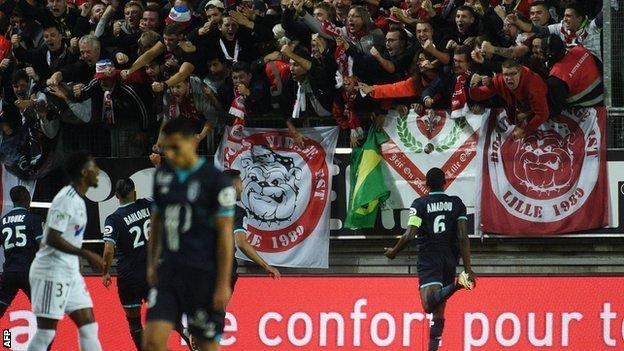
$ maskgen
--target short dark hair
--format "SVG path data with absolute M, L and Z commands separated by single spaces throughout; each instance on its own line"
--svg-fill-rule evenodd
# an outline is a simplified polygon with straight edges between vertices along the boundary
M 239 170 L 233 169 L 227 169 L 223 171 L 223 174 L 227 176 L 233 180 L 238 178 L 239 176 L 240 178 L 241 173 Z
M 144 12 L 154 12 L 158 13 L 159 18 L 161 17 L 160 10 L 161 12 L 161 8 L 158 5 L 152 4 L 145 6 Z
M 463 5 L 458 7 L 455 13 L 456 13 L 459 11 L 466 11 L 470 12 L 471 16 L 476 19 L 478 17 L 477 14 L 471 6 L 465 5 Z
M 471 56 L 472 48 L 466 45 L 458 45 L 460 46 L 456 47 L 453 53 L 455 55 L 465 55 L 467 56 L 469 61 L 471 60 Z
M 549 7 L 547 3 L 545 1 L 541 0 L 539 0 L 532 2 L 530 5 L 530 7 L 542 6 L 543 7 L 547 10 L 549 9 Z
M 398 27 L 396 27 L 388 30 L 387 33 L 395 32 L 399 33 L 399 40 L 405 42 L 407 42 L 407 38 L 408 39 L 406 31 L 402 28 Z
M 180 134 L 185 137 L 191 137 L 196 135 L 196 125 L 190 119 L 181 117 L 183 118 L 175 118 L 170 120 L 163 126 L 162 131 L 163 135 L 169 136 L 175 134 Z
M 136 190 L 135 189 L 135 183 L 129 178 L 122 178 L 117 181 L 115 188 L 115 194 L 121 198 L 125 198 L 131 193 Z
M 502 64 L 502 68 L 518 68 L 521 66 L 519 62 L 514 59 L 506 59 Z
M 62 33 L 62 31 L 60 27 L 54 21 L 50 20 L 51 21 L 43 21 L 42 24 L 42 28 L 44 31 L 50 29 L 55 29 L 60 33 Z
M 430 189 L 435 190 L 442 190 L 446 181 L 444 172 L 439 168 L 431 168 L 426 175 L 426 184 Z
M 231 72 L 238 72 L 242 71 L 248 73 L 252 73 L 250 64 L 246 62 L 240 61 L 233 63 L 231 70 L 233 71 Z
M 179 24 L 177 23 L 173 23 L 171 24 L 170 24 L 165 27 L 163 35 L 182 35 L 184 31 L 183 27 Z
M 415 27 L 419 24 L 428 25 L 431 29 L 435 31 L 435 29 L 433 23 L 429 20 L 417 20 Z
M 335 17 L 335 8 L 331 5 L 329 3 L 322 1 L 324 2 L 319 2 L 314 5 L 314 9 L 318 8 L 323 10 L 327 12 L 331 18 Z
M 127 8 L 132 7 L 136 7 L 140 8 L 141 12 L 145 11 L 144 10 L 143 4 L 141 2 L 132 0 L 128 2 L 127 2 L 125 6 L 124 5 L 124 10 Z
M 565 7 L 565 9 L 569 9 L 573 10 L 576 14 L 576 15 L 580 17 L 584 17 L 586 16 L 586 12 L 582 5 L 576 2 L 569 2 Z
M 16 84 L 20 81 L 24 81 L 29 82 L 30 80 L 30 78 L 26 72 L 25 69 L 18 69 L 12 74 L 11 78 L 11 82 L 12 84 Z
M 64 168 L 67 175 L 71 181 L 78 181 L 82 176 L 82 171 L 87 163 L 93 159 L 90 154 L 84 151 L 79 151 L 71 154 L 67 157 L 64 164 Z
M 13 204 L 18 205 L 24 205 L 29 203 L 31 199 L 30 193 L 27 188 L 21 185 L 20 185 L 13 187 L 10 191 L 10 197 Z

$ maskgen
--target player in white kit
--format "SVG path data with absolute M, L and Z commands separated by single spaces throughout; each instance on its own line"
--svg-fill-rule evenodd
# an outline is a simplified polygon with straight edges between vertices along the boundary
M 76 153 L 69 156 L 64 164 L 71 183 L 60 190 L 54 198 L 48 213 L 41 246 L 30 268 L 29 277 L 32 293 L 32 309 L 37 318 L 37 330 L 28 347 L 28 351 L 45 351 L 54 338 L 58 322 L 67 313 L 79 329 L 80 347 L 81 351 L 98 351 L 102 350 L 98 337 L 98 327 L 92 311 L 93 303 L 79 269 L 79 257 L 86 259 L 94 270 L 101 272 L 104 265 L 102 257 L 88 250 L 82 248 L 83 236 L 87 223 L 87 213 L 83 196 L 90 187 L 97 187 L 99 168 L 92 158 L 87 153 Z

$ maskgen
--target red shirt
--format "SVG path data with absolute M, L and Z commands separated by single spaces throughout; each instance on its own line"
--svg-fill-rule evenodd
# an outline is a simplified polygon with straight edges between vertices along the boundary
M 513 91 L 508 88 L 504 82 L 504 78 L 502 74 L 496 74 L 492 81 L 491 86 L 478 86 L 470 89 L 470 94 L 471 98 L 477 101 L 483 101 L 491 98 L 497 94 L 503 98 L 508 106 L 506 108 L 508 116 L 515 120 L 518 112 L 532 112 L 533 116 L 530 118 L 525 130 L 527 135 L 533 133 L 541 124 L 547 120 L 549 116 L 549 112 L 547 100 L 547 86 L 544 80 L 536 73 L 524 66 L 521 66 L 521 75 L 518 87 Z

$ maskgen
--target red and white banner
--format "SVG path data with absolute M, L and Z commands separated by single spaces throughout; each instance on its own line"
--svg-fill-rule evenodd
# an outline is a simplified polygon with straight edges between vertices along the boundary
M 386 179 L 386 186 L 392 193 L 385 206 L 394 209 L 409 208 L 414 199 L 427 194 L 425 175 L 430 168 L 437 167 L 445 172 L 447 180 L 445 191 L 449 194 L 459 196 L 468 207 L 473 207 L 475 202 L 475 182 L 477 170 L 477 147 L 482 121 L 489 111 L 484 115 L 465 112 L 465 116 L 454 118 L 444 110 L 426 110 L 419 114 L 411 109 L 404 118 L 396 111 L 390 111 L 385 119 L 384 128 L 390 140 L 382 146 L 382 154 L 387 164 L 388 175 Z
M 483 232 L 514 235 L 547 235 L 581 231 L 608 226 L 609 209 L 606 164 L 606 110 L 602 108 L 586 108 L 563 112 L 557 119 L 545 122 L 536 133 L 519 140 L 513 136 L 514 127 L 508 119 L 504 111 L 500 113 L 491 112 L 483 146 L 483 159 L 481 195 L 480 228 Z
M 317 350 L 398 350 L 427 351 L 429 317 L 421 309 L 416 277 L 320 277 L 285 277 L 278 281 L 257 277 L 242 277 L 239 281 L 227 314 L 226 329 L 222 342 L 223 350 L 265 351 Z M 562 350 L 575 351 L 603 351 L 624 349 L 624 294 L 624 277 L 482 277 L 474 291 L 459 291 L 448 301 L 445 314 L 446 320 L 440 351 Z M 99 335 L 104 351 L 133 351 L 132 343 L 123 311 L 117 297 L 116 287 L 104 288 L 99 277 L 87 278 L 87 285 L 95 303 L 95 316 L 99 324 Z M 25 350 L 36 329 L 36 322 L 27 299 L 21 293 L 0 322 L 11 345 L 7 350 Z M 78 350 L 76 328 L 66 317 L 61 323 L 54 342 L 53 351 Z M 188 350 L 174 332 L 169 341 L 168 349 L 174 351 Z
M 338 127 L 324 127 L 299 130 L 305 136 L 302 147 L 297 146 L 291 133 L 286 130 L 257 129 L 237 127 L 235 139 L 231 137 L 235 134 L 229 131 L 225 134 L 215 159 L 215 165 L 219 168 L 230 168 L 240 170 L 243 183 L 243 190 L 241 196 L 241 205 L 247 212 L 245 224 L 248 233 L 248 240 L 270 265 L 289 267 L 328 268 L 330 226 L 329 228 L 333 163 L 334 154 L 338 136 Z M 242 252 L 237 251 L 236 256 L 242 259 L 247 259 Z

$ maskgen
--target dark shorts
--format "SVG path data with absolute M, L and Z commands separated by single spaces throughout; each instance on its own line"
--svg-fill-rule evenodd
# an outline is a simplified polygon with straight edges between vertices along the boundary
M 417 267 L 420 288 L 432 285 L 446 286 L 454 282 L 456 274 L 456 268 L 459 261 L 457 256 L 449 252 L 439 251 L 431 251 L 422 251 L 419 253 Z
M 17 294 L 20 289 L 30 300 L 30 295 L 29 272 L 4 272 L 0 274 L 0 304 L 5 304 L 3 305 L 9 306 Z
M 173 269 L 169 267 L 160 266 L 158 273 L 158 284 L 148 293 L 148 303 L 147 320 L 162 320 L 170 322 L 175 325 L 179 322 L 183 313 L 187 315 L 189 332 L 198 339 L 208 341 L 219 341 L 223 333 L 225 318 L 225 311 L 218 311 L 213 309 L 213 296 L 216 283 L 216 272 L 209 272 L 188 267 Z
M 135 271 L 129 274 L 122 274 L 118 276 L 117 284 L 118 288 L 118 295 L 121 303 L 124 308 L 139 308 L 143 302 L 147 300 L 148 293 L 150 288 L 146 280 L 146 269 L 136 269 Z

